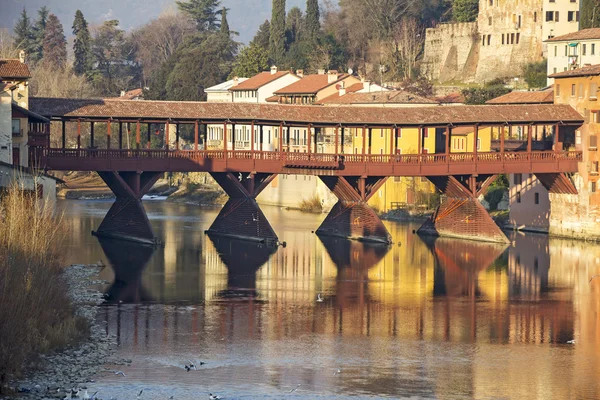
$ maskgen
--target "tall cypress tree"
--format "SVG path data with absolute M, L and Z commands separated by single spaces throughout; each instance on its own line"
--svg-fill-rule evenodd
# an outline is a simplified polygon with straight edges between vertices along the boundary
M 57 68 L 64 68 L 66 64 L 67 58 L 66 40 L 63 27 L 59 20 L 54 14 L 50 14 L 47 19 L 46 27 L 43 42 L 43 61 Z
M 73 69 L 76 75 L 80 75 L 87 74 L 92 69 L 91 46 L 91 37 L 89 32 L 87 23 L 81 11 L 77 10 L 75 14 L 75 18 L 72 27 L 75 38 L 73 47 L 75 60 L 74 61 Z
M 23 50 L 27 53 L 31 52 L 32 42 L 32 27 L 28 16 L 25 8 L 23 8 L 20 18 L 14 28 L 15 38 L 15 43 L 18 48 Z
M 177 6 L 182 12 L 186 14 L 195 22 L 197 30 L 202 33 L 211 32 L 216 32 L 219 28 L 217 8 L 220 6 L 221 0 L 189 0 L 187 1 L 176 1 Z
M 43 46 L 44 38 L 49 11 L 48 8 L 44 6 L 38 10 L 38 19 L 34 25 L 32 31 L 32 46 L 30 59 L 34 64 L 40 61 L 43 57 Z
M 260 47 L 268 52 L 269 51 L 270 31 L 270 24 L 269 20 L 265 20 L 265 22 L 259 26 L 259 28 L 257 32 L 252 40 L 250 44 L 254 44 Z
M 313 42 L 317 40 L 320 30 L 320 15 L 318 3 L 318 0 L 307 0 L 306 19 L 306 25 L 305 29 L 307 37 L 307 39 Z
M 227 19 L 227 8 L 223 6 L 221 13 L 221 21 L 220 32 L 225 35 L 229 38 L 231 33 Z
M 595 0 L 581 0 L 580 5 L 581 14 L 580 21 L 580 29 L 583 29 L 600 27 L 600 4 Z
M 271 59 L 275 64 L 283 62 L 285 55 L 285 25 L 286 21 L 285 10 L 285 0 L 273 0 L 272 7 L 272 16 L 270 26 L 269 51 Z

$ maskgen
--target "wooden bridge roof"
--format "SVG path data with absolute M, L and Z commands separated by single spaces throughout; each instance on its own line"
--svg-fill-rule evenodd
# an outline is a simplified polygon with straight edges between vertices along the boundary
M 81 118 L 86 119 L 99 120 L 111 118 L 117 120 L 160 120 L 191 121 L 200 120 L 209 122 L 222 121 L 241 122 L 252 121 L 274 123 L 329 125 L 341 124 L 359 126 L 365 125 L 378 126 L 396 125 L 401 126 L 427 126 L 491 124 L 561 123 L 575 125 L 583 123 L 583 117 L 569 105 L 538 104 L 532 105 L 501 105 L 388 108 L 358 107 L 331 107 L 300 105 L 285 105 L 238 103 L 220 103 L 169 101 L 141 101 L 102 99 L 76 99 L 31 97 L 29 102 L 30 110 L 48 118 L 69 120 Z

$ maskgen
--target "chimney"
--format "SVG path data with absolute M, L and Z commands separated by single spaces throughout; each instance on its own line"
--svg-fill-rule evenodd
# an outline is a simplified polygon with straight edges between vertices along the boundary
M 233 81 L 233 85 L 231 86 L 237 86 L 239 83 L 239 78 L 238 76 L 234 76 Z
M 346 88 L 342 86 L 339 89 L 339 95 L 340 97 L 345 95 L 346 93 Z
M 273 65 L 271 68 L 270 73 L 271 71 L 271 75 L 272 75 L 276 74 L 278 70 L 277 66 Z
M 25 58 L 26 54 L 25 51 L 21 50 L 19 53 L 19 59 L 21 63 L 25 63 Z
M 297 71 L 296 69 L 296 74 L 298 77 L 303 78 L 304 76 L 304 71 L 302 69 L 298 69 Z
M 336 70 L 330 70 L 327 72 L 328 78 L 328 83 L 332 83 L 338 80 L 338 71 Z
M 323 75 L 325 74 L 325 70 L 323 69 L 318 69 L 317 71 L 318 75 Z

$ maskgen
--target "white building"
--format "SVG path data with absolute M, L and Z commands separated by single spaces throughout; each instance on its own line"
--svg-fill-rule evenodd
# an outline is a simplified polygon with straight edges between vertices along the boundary
M 600 64 L 600 28 L 591 28 L 551 38 L 546 41 L 548 48 L 548 64 L 547 71 L 548 75 L 573 69 L 581 68 L 586 65 L 593 65 Z M 548 78 L 548 84 L 553 84 L 553 78 Z
M 235 77 L 232 79 L 227 81 L 211 87 L 204 89 L 204 90 L 207 95 L 207 102 L 233 102 L 233 92 L 230 91 L 230 89 L 239 84 L 248 80 L 248 78 L 242 77 L 244 78 Z

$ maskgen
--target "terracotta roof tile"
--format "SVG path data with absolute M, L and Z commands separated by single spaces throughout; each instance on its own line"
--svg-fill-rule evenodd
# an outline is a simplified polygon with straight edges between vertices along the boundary
M 266 102 L 271 103 L 278 103 L 279 101 L 280 96 L 275 95 L 270 97 L 269 97 L 265 99 Z
M 448 94 L 444 96 L 435 97 L 435 100 L 441 104 L 461 104 L 465 102 L 465 99 L 461 92 L 454 92 Z
M 256 90 L 265 85 L 290 73 L 289 71 L 280 71 L 273 73 L 269 71 L 265 71 L 258 74 L 248 79 L 229 89 L 231 91 Z
M 550 75 L 549 74 L 549 78 L 563 78 L 568 77 L 591 76 L 600 75 L 600 64 L 595 65 L 587 66 L 581 68 L 560 72 Z
M 589 28 L 559 36 L 546 40 L 546 42 L 551 42 L 568 41 L 577 40 L 596 39 L 600 39 L 600 28 Z
M 0 79 L 23 78 L 27 78 L 31 77 L 31 75 L 28 66 L 16 59 L 0 59 Z
M 428 125 L 444 125 L 450 123 L 457 125 L 477 122 L 484 123 L 525 123 L 534 121 L 551 123 L 560 121 L 577 124 L 583 123 L 583 117 L 569 105 L 498 105 L 439 107 L 378 108 L 375 113 L 373 107 L 329 107 L 302 105 L 284 105 L 241 103 L 225 103 L 109 100 L 40 98 L 30 97 L 29 110 L 46 117 L 87 118 L 106 119 L 110 118 L 131 119 L 171 119 L 183 121 L 192 121 L 196 120 L 213 121 L 231 120 L 240 123 L 252 121 L 280 122 L 306 124 L 310 123 L 329 125 L 342 123 L 350 125 L 391 125 L 395 124 L 405 126 Z
M 538 104 L 545 103 L 552 104 L 554 101 L 554 89 L 548 89 L 543 91 L 514 91 L 509 93 L 487 101 L 487 104 Z
M 142 96 L 143 92 L 143 90 L 142 88 L 138 88 L 126 92 L 124 95 L 119 97 L 120 99 L 125 100 L 130 100 L 134 98 Z
M 313 74 L 311 75 L 305 75 L 302 79 L 275 92 L 276 95 L 295 94 L 315 94 L 319 91 L 348 77 L 350 75 L 344 74 L 338 75 L 338 79 L 333 82 L 329 83 L 329 76 L 326 74 Z
M 386 91 L 382 92 L 360 93 L 351 93 L 341 96 L 339 94 L 335 94 L 324 99 L 319 102 L 321 104 L 337 104 L 341 105 L 364 104 L 430 104 L 434 105 L 439 103 L 436 101 L 410 93 L 402 91 Z

